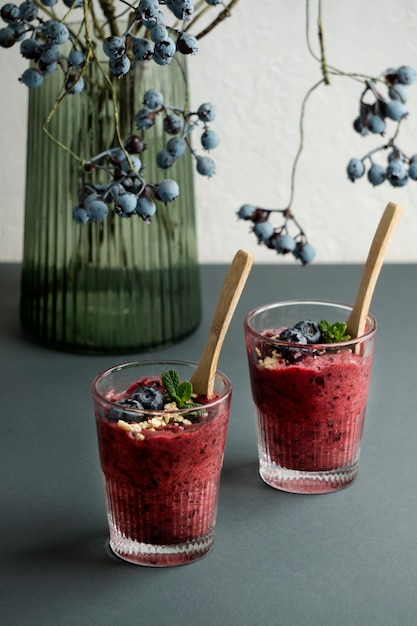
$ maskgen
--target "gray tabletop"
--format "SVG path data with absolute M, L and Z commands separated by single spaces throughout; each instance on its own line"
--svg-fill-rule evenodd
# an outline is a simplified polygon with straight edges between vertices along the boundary
M 1 264 L 0 269 L 0 386 L 1 392 L 0 477 L 0 623 L 4 626 L 208 625 L 351 626 L 415 626 L 417 619 L 417 401 L 416 397 L 417 337 L 415 318 L 417 312 L 416 265 L 390 265 L 383 267 L 371 309 L 378 321 L 377 343 L 358 479 L 351 487 L 336 493 L 310 496 L 287 494 L 265 486 L 258 477 L 255 431 L 242 329 L 243 314 L 260 304 L 290 298 L 321 298 L 352 302 L 362 273 L 358 266 L 255 266 L 236 311 L 220 358 L 220 368 L 233 380 L 234 391 L 220 492 L 214 551 L 200 561 L 178 568 L 156 569 L 130 565 L 111 556 L 107 547 L 107 527 L 89 385 L 96 373 L 115 363 L 136 359 L 139 355 L 95 357 L 69 354 L 34 345 L 21 332 L 18 319 L 19 265 Z M 204 317 L 197 332 L 177 345 L 152 353 L 158 356 L 198 360 L 207 335 L 218 292 L 226 272 L 225 266 L 202 266 L 201 271 L 204 299 Z

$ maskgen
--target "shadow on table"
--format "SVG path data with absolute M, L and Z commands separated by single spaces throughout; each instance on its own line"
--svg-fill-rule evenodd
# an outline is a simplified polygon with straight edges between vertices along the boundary
M 92 531 L 55 539 L 34 541 L 30 544 L 5 551 L 2 558 L 3 566 L 7 564 L 26 569 L 52 569 L 58 571 L 63 569 L 80 568 L 80 567 L 93 569 L 114 566 L 123 563 L 111 551 L 108 544 L 108 530 L 99 531 Z
M 32 531 L 32 536 L 22 537 L 22 544 L 4 548 L 2 556 L 3 566 L 17 568 L 33 572 L 44 569 L 61 570 L 82 569 L 86 572 L 104 568 L 108 569 L 120 565 L 126 566 L 125 562 L 117 558 L 111 551 L 108 544 L 108 529 L 103 527 L 89 530 L 72 532 L 67 528 L 60 532 L 58 519 L 55 524 L 50 518 L 45 518 L 45 524 Z M 223 468 L 220 487 L 219 506 L 223 511 L 223 520 L 226 516 L 231 522 L 258 518 L 260 514 L 264 517 L 269 515 L 276 516 L 277 509 L 293 495 L 273 489 L 264 483 L 259 477 L 257 460 L 243 463 L 227 463 Z
M 238 521 L 251 519 L 256 520 L 261 516 L 276 515 L 281 506 L 298 506 L 294 499 L 294 495 L 273 488 L 263 482 L 259 475 L 257 460 L 240 463 L 227 463 L 223 468 L 221 477 L 219 499 L 219 507 L 228 512 L 228 516 Z

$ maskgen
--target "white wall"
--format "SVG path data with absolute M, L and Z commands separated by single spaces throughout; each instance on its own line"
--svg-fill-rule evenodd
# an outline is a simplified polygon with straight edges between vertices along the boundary
M 294 263 L 289 257 L 283 257 L 258 245 L 246 222 L 236 220 L 236 211 L 246 202 L 269 208 L 284 208 L 289 200 L 291 167 L 298 146 L 300 106 L 304 94 L 321 76 L 319 64 L 308 53 L 305 38 L 305 2 L 301 0 L 240 0 L 233 16 L 201 42 L 198 55 L 189 60 L 193 106 L 209 100 L 218 104 L 219 116 L 214 126 L 221 134 L 221 145 L 212 154 L 217 164 L 217 174 L 211 180 L 196 176 L 200 261 L 212 263 L 229 261 L 237 248 L 243 247 L 255 253 L 257 262 Z M 353 184 L 346 178 L 346 164 L 352 156 L 361 156 L 384 141 L 380 136 L 362 138 L 352 130 L 352 122 L 357 113 L 361 84 L 350 79 L 334 77 L 330 86 L 319 88 L 308 101 L 305 122 L 305 146 L 299 162 L 293 210 L 317 251 L 316 263 L 363 262 L 380 215 L 387 202 L 393 200 L 403 204 L 404 213 L 388 254 L 388 259 L 395 262 L 417 262 L 417 181 L 411 181 L 405 188 L 395 189 L 387 183 L 374 189 L 364 178 Z M 328 63 L 346 72 L 376 75 L 388 68 L 405 64 L 417 67 L 417 3 L 413 0 L 398 0 L 395 4 L 373 0 L 323 0 L 323 15 Z M 0 113 L 1 202 L 0 207 L 0 260 L 21 260 L 22 250 L 27 91 L 17 80 L 26 65 L 15 49 L 0 51 L 1 90 Z M 417 83 L 410 87 L 409 116 L 400 134 L 399 144 L 407 154 L 417 153 Z M 312 46 L 318 51 L 314 16 L 317 3 L 312 0 Z

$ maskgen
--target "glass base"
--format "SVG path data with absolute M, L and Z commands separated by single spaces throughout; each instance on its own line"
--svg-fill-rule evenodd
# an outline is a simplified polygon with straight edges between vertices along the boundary
M 358 462 L 333 470 L 319 471 L 301 471 L 282 467 L 272 461 L 260 458 L 259 473 L 262 480 L 267 484 L 273 488 L 292 493 L 305 494 L 318 494 L 327 493 L 343 489 L 350 485 L 356 477 L 358 470 Z
M 144 543 L 129 538 L 120 533 L 114 525 L 109 522 L 110 536 L 110 547 L 113 553 L 120 558 L 131 563 L 144 566 L 155 567 L 159 567 L 178 566 L 193 562 L 202 558 L 211 550 L 214 542 L 214 529 L 210 530 L 206 535 L 195 538 L 186 543 L 170 545 L 159 545 Z

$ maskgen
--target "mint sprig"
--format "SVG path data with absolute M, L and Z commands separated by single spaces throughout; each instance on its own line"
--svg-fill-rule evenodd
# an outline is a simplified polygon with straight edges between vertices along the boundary
M 178 372 L 174 370 L 168 370 L 163 373 L 161 377 L 162 383 L 171 401 L 176 402 L 178 409 L 188 408 L 192 408 L 200 405 L 191 401 L 192 393 L 193 389 L 190 381 L 181 382 Z
M 326 320 L 321 320 L 318 325 L 321 333 L 322 337 L 324 343 L 338 343 L 348 341 L 352 337 L 346 333 L 347 327 L 346 323 L 342 322 L 336 322 L 332 324 Z

